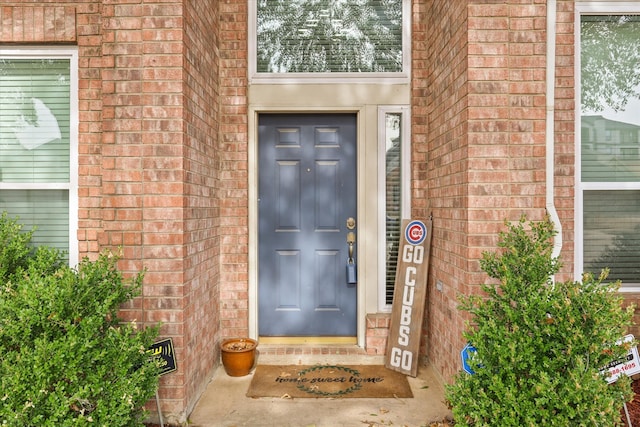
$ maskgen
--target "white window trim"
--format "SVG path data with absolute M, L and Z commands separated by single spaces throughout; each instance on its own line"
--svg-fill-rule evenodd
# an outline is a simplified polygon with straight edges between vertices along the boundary
M 411 0 L 402 0 L 403 24 L 402 42 L 403 46 L 403 71 L 398 73 L 257 73 L 257 1 L 248 1 L 248 62 L 249 84 L 318 84 L 355 83 L 377 83 L 400 84 L 409 82 L 411 74 L 411 5 Z
M 378 233 L 382 243 L 378 252 L 378 312 L 391 312 L 392 304 L 386 304 L 386 242 L 385 238 L 386 234 L 386 184 L 385 172 L 386 168 L 385 123 L 385 115 L 389 113 L 402 113 L 401 130 L 401 180 L 402 184 L 401 191 L 401 218 L 409 218 L 411 203 L 411 190 L 410 186 L 411 172 L 411 142 L 410 127 L 411 123 L 409 106 L 379 106 L 377 124 L 378 134 L 377 138 L 378 142 Z
M 0 58 L 9 59 L 69 59 L 70 63 L 70 166 L 68 183 L 44 183 L 40 184 L 10 183 L 0 183 L 0 190 L 11 189 L 20 190 L 41 189 L 45 190 L 56 189 L 69 190 L 69 264 L 74 267 L 79 263 L 79 248 L 77 236 L 78 224 L 78 127 L 79 120 L 78 99 L 78 48 L 53 46 L 35 46 L 17 47 L 13 46 L 10 48 L 0 46 Z
M 582 182 L 581 165 L 581 99 L 580 95 L 581 91 L 581 53 L 580 24 L 582 15 L 595 15 L 640 14 L 640 2 L 600 1 L 588 1 L 576 2 L 575 7 L 574 33 L 575 47 L 575 91 L 576 95 L 575 104 L 576 117 L 575 124 L 575 198 L 574 213 L 575 231 L 574 272 L 575 280 L 580 280 L 584 271 L 584 261 L 583 254 L 584 249 L 583 198 L 583 192 L 590 190 L 640 190 L 640 182 Z M 636 284 L 626 284 L 620 288 L 620 293 L 640 293 L 640 283 Z

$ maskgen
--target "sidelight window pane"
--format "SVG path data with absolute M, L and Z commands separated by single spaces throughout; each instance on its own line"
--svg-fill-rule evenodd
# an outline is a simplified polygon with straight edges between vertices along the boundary
M 385 304 L 391 304 L 393 300 L 394 288 L 399 247 L 402 206 L 402 167 L 401 132 L 402 118 L 400 113 L 387 113 L 385 117 L 385 174 L 386 228 L 386 249 Z
M 378 111 L 378 171 L 379 231 L 381 238 L 379 250 L 379 311 L 390 311 L 393 300 L 401 232 L 401 220 L 410 218 L 410 195 L 409 186 L 410 150 L 409 138 L 410 123 L 409 108 L 405 106 L 393 107 L 380 107 Z

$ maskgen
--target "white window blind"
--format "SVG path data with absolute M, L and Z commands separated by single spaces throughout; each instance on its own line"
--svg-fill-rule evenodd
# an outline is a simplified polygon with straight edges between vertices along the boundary
M 582 270 L 598 274 L 605 268 L 610 269 L 609 280 L 622 280 L 623 286 L 637 286 L 640 282 L 640 67 L 640 16 L 633 14 L 598 14 L 581 14 L 580 31 L 580 70 L 581 106 L 579 154 L 580 188 L 582 236 Z
M 381 252 L 380 266 L 381 284 L 379 295 L 379 309 L 383 311 L 389 310 L 393 301 L 401 230 L 401 222 L 403 218 L 408 218 L 410 204 L 409 193 L 409 171 L 410 149 L 408 132 L 410 120 L 408 107 L 380 107 L 378 116 L 379 136 L 379 200 L 383 203 L 381 207 L 380 236 L 384 235 L 384 246 Z
M 585 192 L 583 204 L 584 208 L 584 262 L 585 270 L 596 274 L 606 267 L 610 269 L 609 280 L 619 280 L 627 284 L 640 282 L 640 190 L 625 190 L 603 191 L 594 190 Z
M 69 251 L 69 190 L 2 190 L 0 197 L 1 202 L 11 218 L 19 217 L 19 222 L 26 225 L 29 230 L 33 225 L 37 227 L 32 239 L 33 245 L 44 245 L 57 248 L 64 251 Z
M 10 217 L 18 217 L 20 222 L 28 229 L 37 227 L 33 243 L 56 247 L 68 253 L 70 249 L 69 217 L 70 213 L 69 194 L 71 179 L 71 62 L 69 58 L 21 58 L 0 56 L 0 211 L 7 211 Z
M 400 224 L 402 217 L 402 167 L 401 132 L 402 118 L 400 113 L 387 113 L 385 117 L 385 128 L 387 133 L 385 157 L 385 179 L 386 185 L 385 189 L 386 215 L 386 263 L 385 286 L 385 304 L 391 304 L 393 299 L 400 235 Z

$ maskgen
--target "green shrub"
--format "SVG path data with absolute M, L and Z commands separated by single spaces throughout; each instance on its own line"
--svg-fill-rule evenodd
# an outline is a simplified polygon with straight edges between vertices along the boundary
M 147 350 L 157 334 L 157 327 L 138 331 L 132 324 L 122 323 L 118 316 L 120 305 L 141 293 L 142 273 L 127 281 L 116 268 L 117 258 L 104 253 L 94 262 L 84 259 L 76 270 L 66 265 L 60 252 L 46 247 L 28 248 L 30 233 L 21 233 L 21 227 L 4 215 L 0 219 L 0 236 L 3 247 L 0 254 L 0 424 L 11 426 L 129 426 L 142 425 L 144 404 L 154 396 L 158 381 L 159 365 L 149 357 Z
M 33 230 L 28 232 L 21 232 L 22 226 L 17 223 L 17 221 L 9 218 L 6 212 L 2 212 L 0 219 L 0 283 L 4 283 L 9 279 L 9 275 L 26 266 L 29 257 L 32 251 L 28 245 L 33 234 Z
M 460 308 L 472 314 L 473 325 L 463 335 L 477 350 L 469 361 L 475 374 L 459 373 L 452 385 L 447 386 L 446 393 L 457 425 L 486 426 L 613 426 L 620 424 L 622 403 L 632 398 L 629 379 L 625 376 L 609 386 L 600 370 L 611 362 L 626 355 L 629 347 L 614 344 L 625 336 L 634 308 L 621 309 L 622 298 L 617 294 L 620 283 L 605 283 L 606 271 L 598 278 L 586 274 L 581 282 L 554 283 L 550 277 L 559 270 L 559 263 L 552 256 L 553 225 L 548 221 L 526 224 L 523 217 L 517 224 L 507 224 L 509 230 L 500 234 L 500 253 L 483 253 L 481 268 L 492 278 L 500 280 L 498 285 L 483 285 L 484 296 L 463 296 Z

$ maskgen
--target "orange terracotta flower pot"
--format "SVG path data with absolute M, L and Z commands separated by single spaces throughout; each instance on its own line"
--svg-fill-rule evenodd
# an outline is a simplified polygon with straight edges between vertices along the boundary
M 255 362 L 255 358 L 256 348 L 258 344 L 257 341 L 249 338 L 232 338 L 224 340 L 221 347 L 222 362 L 227 375 L 236 377 L 247 375 L 251 370 Z

